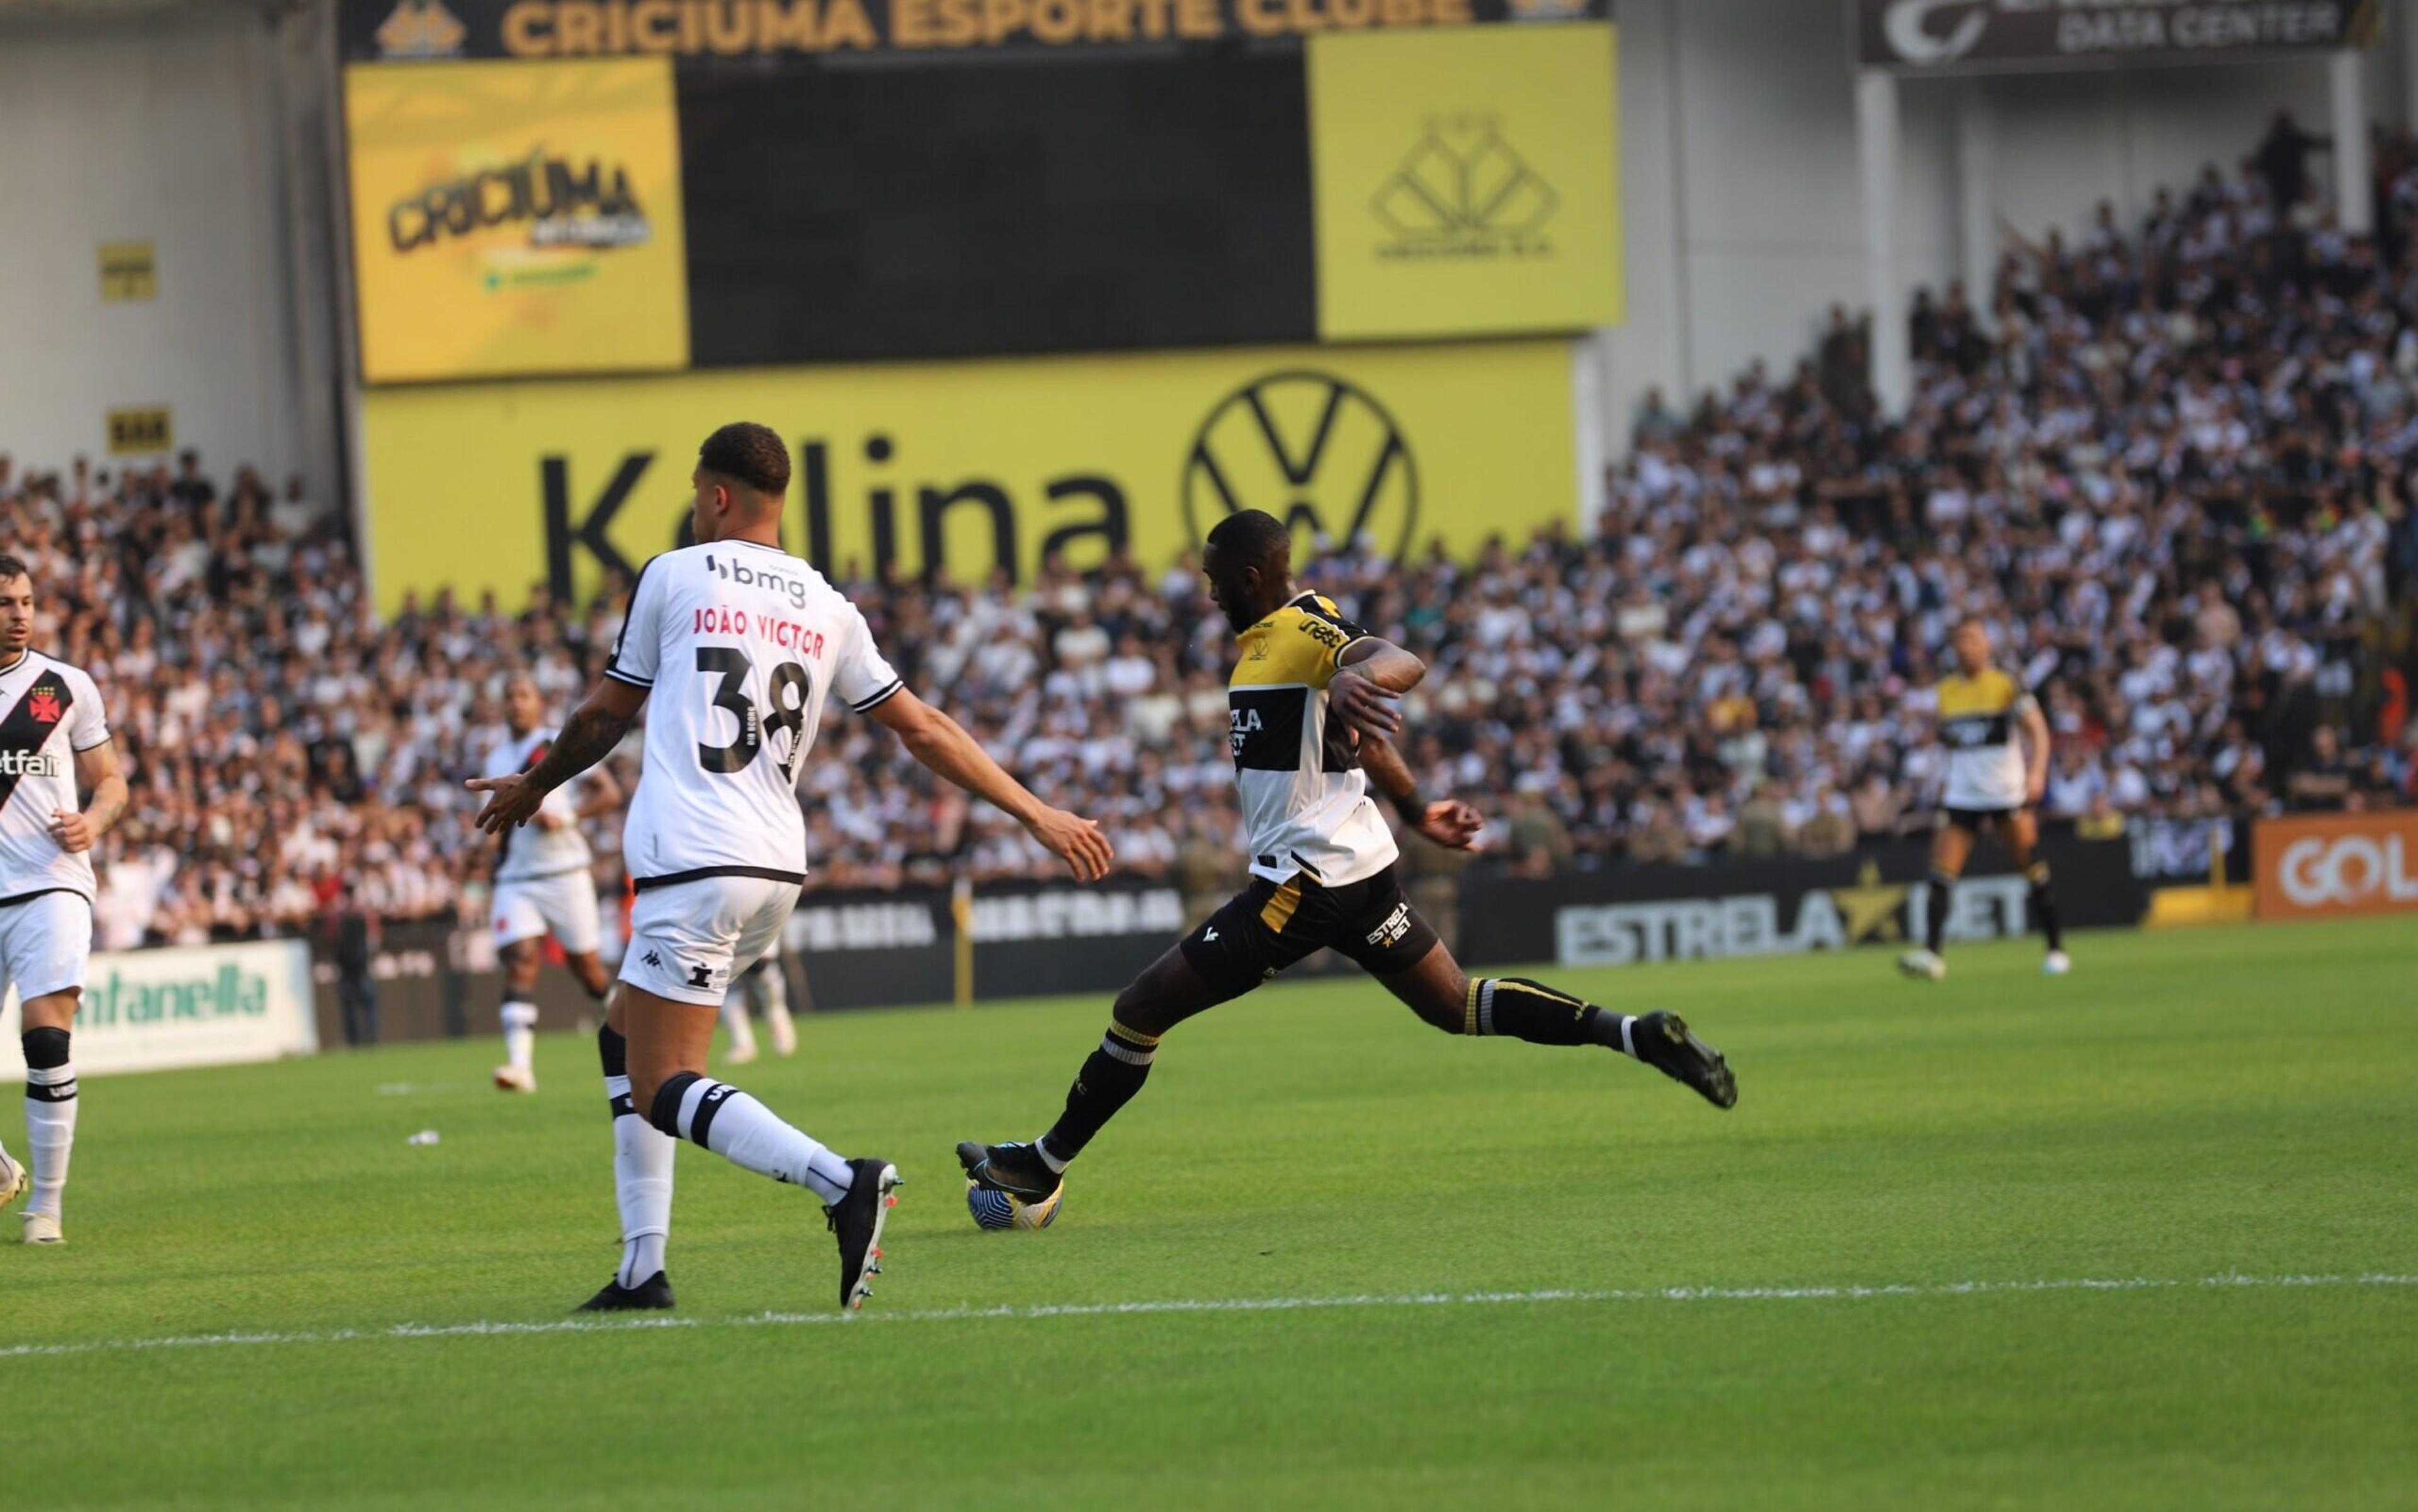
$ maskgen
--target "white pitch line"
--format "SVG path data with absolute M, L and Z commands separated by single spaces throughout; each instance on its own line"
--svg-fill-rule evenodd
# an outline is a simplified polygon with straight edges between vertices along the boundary
M 524 1321 L 495 1321 L 308 1331 L 255 1331 L 0 1347 L 0 1360 L 113 1352 L 488 1336 L 615 1333 L 683 1328 L 796 1326 L 873 1321 L 902 1323 L 972 1321 L 1041 1321 L 1070 1318 L 1551 1304 L 1845 1301 L 2021 1293 L 2418 1287 L 2418 1275 L 2376 1273 L 2257 1275 L 2227 1273 L 2190 1280 L 2141 1276 L 1890 1284 L 1417 1292 L 1293 1297 L 1171 1300 L 918 1309 L 858 1314 L 769 1312 L 710 1320 L 672 1317 Z

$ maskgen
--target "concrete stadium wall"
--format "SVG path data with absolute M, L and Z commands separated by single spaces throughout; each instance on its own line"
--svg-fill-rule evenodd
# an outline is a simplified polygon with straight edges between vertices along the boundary
M 308 11 L 276 25 L 248 8 L 171 12 L 137 23 L 9 22 L 0 33 L 0 447 L 29 466 L 63 466 L 77 452 L 108 466 L 105 413 L 115 406 L 168 405 L 177 445 L 197 447 L 222 482 L 237 463 L 254 462 L 278 483 L 287 470 L 301 470 L 321 500 L 336 493 L 331 294 L 307 222 L 290 213 L 321 159 L 306 156 L 296 173 L 293 82 L 316 65 L 308 44 L 296 59 L 297 29 L 316 29 Z M 157 298 L 147 302 L 102 302 L 97 264 L 100 243 L 148 240 L 157 251 Z
M 1758 358 L 1782 374 L 1808 351 L 1831 302 L 1858 309 L 1869 303 L 1847 7 L 1827 0 L 1617 0 L 1622 188 L 1630 319 L 1595 342 L 1609 441 L 1625 450 L 1629 420 L 1647 385 L 1679 395 L 1722 383 Z M 2329 129 L 2328 62 L 2317 56 L 2250 64 L 1906 81 L 1902 88 L 1896 254 L 1905 282 L 1936 285 L 1995 261 L 1997 215 L 2036 236 L 2045 226 L 2081 227 L 2103 197 L 2129 214 L 2145 208 L 2158 185 L 2186 183 L 2211 159 L 2229 166 L 2252 147 L 2275 108 L 2290 108 L 2308 130 Z M 2418 43 L 2418 0 L 2394 0 L 2387 41 L 2364 55 L 2369 117 L 2398 122 L 2418 98 L 2408 85 Z M 1966 203 L 1967 163 L 1983 169 L 1974 204 Z M 1970 122 L 1983 150 L 1969 153 L 1963 134 Z

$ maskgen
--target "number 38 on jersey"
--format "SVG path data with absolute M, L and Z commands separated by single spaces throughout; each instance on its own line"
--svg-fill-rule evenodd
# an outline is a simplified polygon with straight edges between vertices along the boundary
M 901 681 L 877 650 L 863 615 L 808 564 L 771 546 L 728 542 L 677 550 L 651 559 L 642 573 L 606 674 L 649 690 L 645 772 L 632 805 L 626 839 L 635 877 L 729 867 L 803 877 L 806 842 L 794 786 L 817 734 L 826 696 L 837 696 L 858 710 L 868 710 L 898 693 Z

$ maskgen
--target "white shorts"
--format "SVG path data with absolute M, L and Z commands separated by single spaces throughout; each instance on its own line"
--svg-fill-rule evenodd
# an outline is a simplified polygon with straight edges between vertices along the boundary
M 720 1006 L 735 973 L 761 957 L 776 942 L 802 892 L 796 882 L 729 875 L 638 891 L 632 912 L 631 939 L 622 960 L 619 980 L 668 1000 L 704 1006 Z
M 79 893 L 62 891 L 41 893 L 20 903 L 0 907 L 0 998 L 13 985 L 21 1001 L 84 985 L 92 945 L 92 905 Z
M 601 933 L 597 894 L 590 874 L 583 869 L 524 880 L 498 880 L 495 885 L 492 909 L 495 942 L 499 948 L 525 939 L 551 935 L 569 955 L 591 954 L 599 950 Z

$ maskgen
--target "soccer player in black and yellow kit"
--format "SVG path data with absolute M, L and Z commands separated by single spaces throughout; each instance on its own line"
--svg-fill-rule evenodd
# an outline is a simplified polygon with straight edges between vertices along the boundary
M 1669 1012 L 1626 1016 L 1524 978 L 1469 979 L 1404 894 L 1395 876 L 1396 842 L 1368 794 L 1372 778 L 1414 829 L 1445 846 L 1471 848 L 1481 820 L 1464 802 L 1425 800 L 1391 739 L 1400 730 L 1396 699 L 1425 676 L 1420 659 L 1343 619 L 1330 601 L 1300 589 L 1290 573 L 1290 534 L 1274 516 L 1253 510 L 1230 516 L 1209 533 L 1202 566 L 1215 600 L 1238 634 L 1239 658 L 1230 680 L 1230 738 L 1250 853 L 1251 883 L 1120 993 L 1104 1040 L 1084 1063 L 1055 1125 L 1033 1143 L 959 1144 L 959 1160 L 977 1184 L 1033 1200 L 1048 1196 L 1072 1160 L 1142 1086 L 1163 1036 L 1187 1017 L 1245 993 L 1323 947 L 1355 960 L 1428 1023 L 1450 1034 L 1509 1036 L 1542 1045 L 1608 1046 L 1658 1068 L 1725 1109 L 1737 1102 L 1736 1082 L 1722 1057 Z
M 2044 792 L 2050 744 L 2046 721 L 2032 695 L 1991 661 L 1988 631 L 1978 617 L 1967 616 L 1951 634 L 1958 669 L 1939 679 L 1936 688 L 1939 736 L 1949 752 L 1940 823 L 1934 836 L 1926 909 L 1926 943 L 1902 956 L 1899 969 L 1909 976 L 1936 980 L 1946 975 L 1941 952 L 1953 888 L 1980 834 L 1994 832 L 2028 881 L 2028 910 L 2046 937 L 2043 972 L 2057 976 L 2070 970 L 2055 904 L 2048 889 L 2049 866 L 2035 856 L 2037 823 L 2033 809 Z

